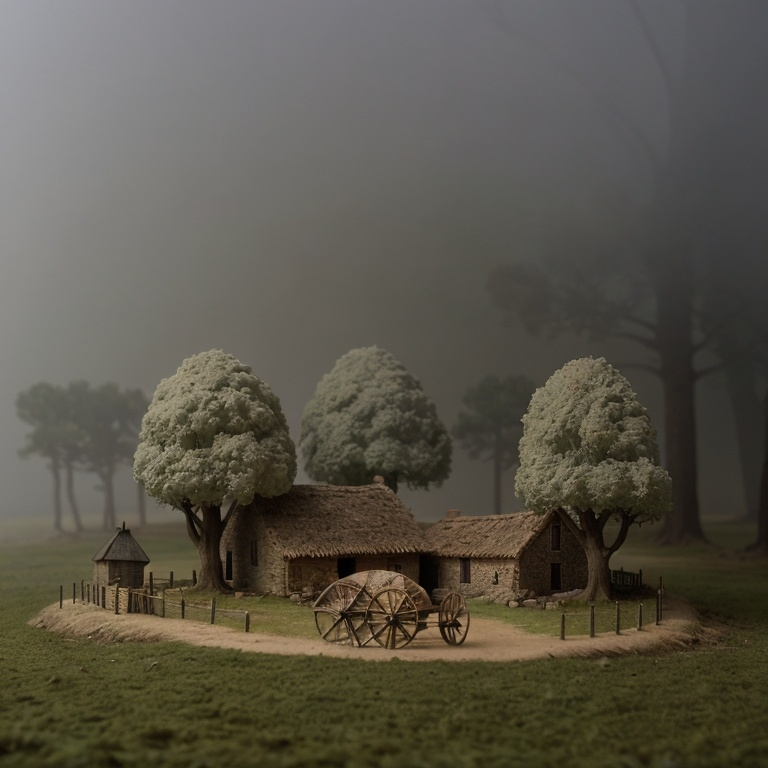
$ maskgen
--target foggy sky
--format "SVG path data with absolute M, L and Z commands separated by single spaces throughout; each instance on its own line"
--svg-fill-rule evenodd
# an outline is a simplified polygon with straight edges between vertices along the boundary
M 248 364 L 278 394 L 297 443 L 301 414 L 320 377 L 350 348 L 377 344 L 389 350 L 421 381 L 448 427 L 455 421 L 463 392 L 489 373 L 532 376 L 539 384 L 572 357 L 616 351 L 583 341 L 545 342 L 505 328 L 484 287 L 492 267 L 535 253 L 559 216 L 600 218 L 602 202 L 618 194 L 641 202 L 648 195 L 649 171 L 626 153 L 580 81 L 609 98 L 663 153 L 668 136 L 664 86 L 629 8 L 619 0 L 500 2 L 306 0 L 121 2 L 8 0 L 0 5 L 1 199 L 0 472 L 4 497 L 2 515 L 50 516 L 50 480 L 43 459 L 18 459 L 26 427 L 15 417 L 15 394 L 41 380 L 63 385 L 77 379 L 142 388 L 147 395 L 189 355 L 218 346 Z M 434 519 L 452 507 L 477 515 L 492 512 L 491 465 L 472 461 L 455 445 L 453 476 L 438 490 L 401 494 L 419 519 Z M 724 408 L 715 387 L 703 390 L 702 468 L 735 453 L 728 418 L 710 417 Z M 656 0 L 642 6 L 674 68 L 683 60 L 682 13 L 678 2 Z M 625 371 L 661 427 L 658 385 L 644 373 Z M 721 511 L 729 495 L 722 482 L 704 488 L 702 512 Z M 118 517 L 135 520 L 131 492 L 118 497 Z M 101 498 L 87 497 L 86 523 L 98 525 Z M 505 511 L 518 510 L 507 473 Z M 79 486 L 85 500 L 95 478 L 84 475 Z

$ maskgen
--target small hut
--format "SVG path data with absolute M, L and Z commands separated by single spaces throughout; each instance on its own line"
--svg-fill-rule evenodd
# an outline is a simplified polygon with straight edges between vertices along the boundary
M 143 586 L 144 580 L 144 568 L 150 561 L 146 554 L 123 523 L 122 528 L 117 528 L 114 534 L 92 558 L 94 562 L 93 578 L 94 582 L 105 584 L 116 584 L 124 588 L 139 588 Z

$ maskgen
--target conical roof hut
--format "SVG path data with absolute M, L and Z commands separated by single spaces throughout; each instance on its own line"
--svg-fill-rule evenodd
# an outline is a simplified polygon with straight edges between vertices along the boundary
M 92 558 L 94 562 L 93 580 L 97 583 L 106 584 L 116 583 L 121 587 L 140 588 L 144 582 L 144 567 L 151 561 L 123 522 L 122 528 L 117 528 L 113 535 Z

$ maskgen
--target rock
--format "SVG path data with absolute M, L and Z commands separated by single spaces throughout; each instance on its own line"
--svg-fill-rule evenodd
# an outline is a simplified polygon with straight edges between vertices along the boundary
M 523 607 L 534 608 L 538 606 L 537 600 L 535 599 L 525 599 L 522 603 Z

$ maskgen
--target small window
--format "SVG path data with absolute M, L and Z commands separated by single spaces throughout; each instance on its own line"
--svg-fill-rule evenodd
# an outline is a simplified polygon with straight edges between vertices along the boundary
M 460 558 L 459 565 L 460 563 L 460 583 L 465 584 L 471 583 L 471 573 L 470 562 L 471 562 L 469 558 Z
M 258 551 L 257 540 L 251 540 L 250 555 L 251 566 L 258 566 Z
M 552 551 L 560 551 L 561 547 L 561 526 L 560 522 L 552 522 L 551 529 L 551 547 Z

